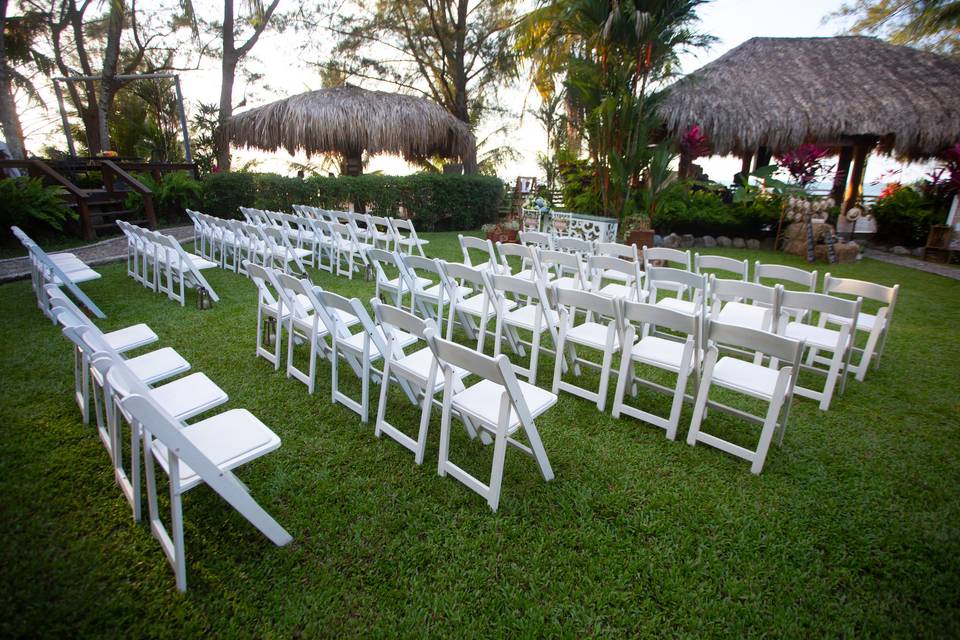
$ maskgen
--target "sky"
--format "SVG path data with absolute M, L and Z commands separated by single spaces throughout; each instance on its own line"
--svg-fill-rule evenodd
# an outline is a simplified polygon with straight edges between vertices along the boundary
M 779 37 L 830 36 L 840 33 L 845 25 L 835 19 L 825 23 L 824 17 L 840 8 L 842 0 L 715 0 L 700 9 L 701 29 L 719 39 L 710 49 L 681 56 L 682 72 L 688 73 L 717 58 L 748 39 L 756 36 Z M 319 75 L 310 62 L 323 57 L 323 34 L 264 34 L 253 51 L 256 58 L 249 63 L 250 69 L 262 74 L 261 79 L 249 84 L 238 77 L 234 100 L 235 105 L 247 102 L 238 111 L 321 86 Z M 498 175 L 511 183 L 516 176 L 536 176 L 540 174 L 536 163 L 537 153 L 546 151 L 546 132 L 528 112 L 539 107 L 539 98 L 524 76 L 500 93 L 501 105 L 513 113 L 502 121 L 511 127 L 505 138 L 520 156 L 500 167 Z M 206 59 L 199 70 L 180 73 L 187 102 L 217 103 L 219 97 L 219 60 Z M 870 192 L 870 183 L 894 179 L 908 181 L 919 178 L 928 168 L 923 165 L 902 165 L 893 159 L 872 157 L 868 165 L 866 181 Z M 307 160 L 301 155 L 294 157 L 283 151 L 272 154 L 242 149 L 235 152 L 235 167 L 254 159 L 258 170 L 294 174 L 289 162 Z M 48 140 L 65 147 L 55 122 L 50 126 L 40 126 L 35 113 L 25 118 L 29 149 L 36 150 Z M 728 183 L 739 169 L 739 159 L 714 157 L 697 161 L 713 180 Z M 379 156 L 372 159 L 366 170 L 405 175 L 416 170 L 397 157 Z M 502 122 L 490 122 L 477 133 L 479 140 Z M 358 83 L 369 88 L 379 88 L 367 82 Z M 897 178 L 889 177 L 897 170 L 903 171 Z M 313 46 L 306 47 L 307 37 Z

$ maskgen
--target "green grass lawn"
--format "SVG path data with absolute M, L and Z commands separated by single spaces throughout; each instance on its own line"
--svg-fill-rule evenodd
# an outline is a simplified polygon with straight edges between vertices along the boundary
M 206 273 L 222 299 L 211 312 L 178 306 L 132 282 L 120 264 L 99 268 L 104 277 L 83 287 L 109 316 L 100 326 L 108 330 L 143 321 L 231 395 L 226 408 L 247 407 L 280 435 L 284 446 L 238 471 L 256 498 L 295 538 L 288 547 L 276 548 L 206 486 L 187 493 L 184 504 L 189 592 L 177 594 L 172 571 L 146 525 L 134 523 L 93 426 L 83 426 L 73 395 L 72 353 L 67 340 L 38 312 L 27 281 L 0 286 L 2 400 L 0 404 L 0 635 L 7 637 L 127 637 L 510 636 L 958 636 L 960 632 L 960 465 L 960 375 L 960 282 L 867 260 L 829 269 L 838 275 L 903 286 L 883 364 L 862 383 L 852 381 L 826 414 L 811 400 L 796 398 L 783 448 L 773 447 L 761 476 L 751 476 L 748 463 L 706 446 L 684 444 L 692 408 L 685 408 L 677 442 L 668 441 L 661 430 L 629 418 L 617 419 L 566 393 L 537 423 L 557 478 L 546 484 L 532 460 L 513 449 L 508 455 L 500 511 L 493 515 L 483 500 L 454 479 L 436 476 L 439 412 L 434 413 L 426 462 L 417 468 L 409 451 L 389 439 L 377 440 L 355 413 L 329 402 L 329 366 L 321 365 L 316 395 L 254 355 L 256 288 L 242 276 L 216 269 Z M 492 450 L 471 441 L 457 428 L 451 447 L 453 459 L 479 475 L 488 473 Z M 373 284 L 314 273 L 316 283 L 343 294 L 370 298 Z M 756 429 L 713 411 L 707 423 L 752 445 Z M 391 396 L 390 421 L 414 431 L 418 413 L 397 390 Z M 431 256 L 459 258 L 455 234 L 427 234 Z M 799 265 L 799 260 L 779 254 L 730 250 L 724 255 Z M 665 414 L 670 399 L 640 391 L 638 404 Z M 553 360 L 543 358 L 538 383 L 549 388 Z

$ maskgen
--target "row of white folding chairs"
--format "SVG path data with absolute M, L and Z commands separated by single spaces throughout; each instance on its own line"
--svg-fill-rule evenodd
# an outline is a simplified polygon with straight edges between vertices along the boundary
M 286 271 L 305 272 L 305 260 L 311 252 L 292 243 L 289 236 L 272 226 L 253 224 L 237 220 L 228 220 L 189 210 L 188 214 L 198 224 L 201 256 L 231 271 L 243 273 L 243 264 L 247 261 L 272 267 L 276 266 Z
M 424 247 L 429 244 L 429 240 L 419 238 L 413 221 L 406 218 L 379 216 L 364 213 L 335 211 L 300 205 L 293 205 L 294 212 L 305 216 L 323 219 L 331 223 L 339 223 L 351 226 L 359 240 L 372 246 L 425 257 Z
M 489 357 L 441 338 L 432 320 L 423 320 L 405 310 L 372 299 L 373 318 L 358 298 L 349 299 L 318 287 L 305 278 L 298 279 L 277 270 L 247 265 L 248 272 L 258 288 L 257 354 L 280 368 L 282 336 L 286 331 L 286 374 L 306 384 L 311 394 L 315 388 L 318 359 L 331 362 L 331 400 L 357 412 L 365 424 L 369 418 L 371 381 L 380 381 L 381 387 L 376 417 L 376 437 L 385 433 L 412 451 L 417 465 L 423 462 L 432 405 L 442 406 L 441 445 L 438 474 L 453 476 L 484 497 L 494 511 L 498 508 L 506 444 L 510 444 L 533 456 L 547 481 L 554 476 L 533 420 L 556 402 L 555 395 L 518 380 L 506 356 Z M 462 421 L 470 437 L 494 444 L 494 458 L 490 480 L 485 484 L 449 460 L 450 426 L 454 414 Z M 421 407 L 421 422 L 415 440 L 386 420 L 389 384 L 396 383 L 410 402 Z M 340 388 L 340 374 L 343 363 L 355 372 L 361 385 L 360 399 L 352 398 Z M 296 345 L 305 345 L 310 353 L 306 372 L 296 366 L 294 360 Z M 467 388 L 462 381 L 469 374 L 479 375 L 484 380 Z M 526 435 L 529 446 L 512 438 L 519 429 Z M 435 398 L 443 390 L 443 400 Z
M 291 541 L 290 535 L 250 497 L 248 490 L 230 471 L 279 447 L 281 439 L 247 410 L 235 409 L 192 423 L 185 422 L 225 403 L 228 395 L 202 372 L 172 379 L 190 369 L 190 364 L 169 346 L 130 358 L 127 353 L 158 341 L 155 333 L 143 323 L 105 334 L 54 285 L 47 285 L 53 313 L 74 346 L 76 397 L 85 422 L 89 421 L 91 397 L 95 408 L 98 433 L 108 452 L 116 480 L 132 508 L 134 520 L 142 519 L 141 454 L 144 469 L 150 526 L 175 572 L 177 589 L 186 591 L 186 567 L 181 494 L 204 482 L 210 486 L 278 546 Z M 154 461 L 168 474 L 170 489 L 170 532 L 160 517 Z M 122 430 L 125 423 L 129 429 L 129 468 L 125 465 Z
M 213 262 L 192 253 L 186 252 L 177 240 L 172 236 L 118 220 L 117 224 L 127 239 L 127 274 L 144 287 L 158 293 L 165 293 L 169 299 L 177 301 L 184 307 L 186 288 L 195 288 L 201 297 L 206 297 L 215 302 L 220 299 L 201 272 L 217 265 Z
M 856 330 L 866 334 L 865 346 L 853 346 L 858 358 L 852 367 L 858 381 L 863 381 L 871 363 L 879 367 L 899 291 L 899 285 L 887 286 L 850 278 L 836 278 L 827 273 L 821 292 L 826 295 L 862 297 L 878 308 L 872 313 L 861 311 Z M 643 247 L 642 251 L 643 263 L 642 276 L 654 265 L 698 274 L 707 274 L 748 281 L 749 265 L 746 260 L 740 261 L 728 257 L 696 254 L 675 249 Z M 590 255 L 612 256 L 637 262 L 639 255 L 635 246 L 612 243 L 591 242 L 573 238 L 556 238 L 539 232 L 524 232 L 521 236 L 528 246 L 538 246 L 541 255 L 550 255 L 552 251 L 571 253 L 582 258 L 581 265 L 589 265 Z M 752 282 L 759 284 L 780 283 L 816 293 L 818 272 L 782 265 L 754 262 Z M 509 273 L 510 267 L 504 254 L 521 256 L 521 270 L 532 261 L 515 245 L 497 245 L 500 254 L 499 261 L 491 241 L 461 236 L 460 242 L 466 264 L 470 264 L 471 252 L 481 251 L 483 256 L 479 268 L 489 269 L 491 264 L 501 272 Z M 654 288 L 648 280 L 645 295 L 637 286 L 638 296 L 649 295 L 651 288 L 676 292 L 680 307 L 689 307 L 689 301 L 682 302 L 687 290 L 683 284 L 666 282 Z M 820 317 L 819 326 L 835 325 L 843 320 L 828 314 Z M 606 269 L 603 278 L 624 279 L 613 269 Z M 620 287 L 614 286 L 607 289 L 627 293 Z M 568 272 L 576 272 L 576 268 L 560 267 Z M 589 276 L 583 281 L 593 282 Z M 596 271 L 588 268 L 586 274 Z
M 96 304 L 78 287 L 80 283 L 98 279 L 102 276 L 75 255 L 68 252 L 48 254 L 24 232 L 18 226 L 11 226 L 11 231 L 28 252 L 32 288 L 37 299 L 37 305 L 46 316 L 52 319 L 49 301 L 46 294 L 46 284 L 63 285 L 87 308 L 99 318 L 106 317 Z

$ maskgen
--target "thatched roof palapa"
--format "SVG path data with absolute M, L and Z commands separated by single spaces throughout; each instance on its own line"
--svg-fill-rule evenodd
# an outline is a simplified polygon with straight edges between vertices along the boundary
M 931 157 L 960 139 L 960 59 L 893 45 L 872 37 L 852 36 L 821 38 L 753 38 L 673 84 L 659 110 L 670 133 L 679 134 L 696 122 L 708 136 L 715 154 L 747 154 L 762 146 L 775 153 L 783 153 L 809 141 L 833 145 L 858 136 L 880 138 L 891 151 L 916 158 Z
M 437 155 L 467 162 L 475 155 L 475 140 L 467 125 L 453 116 L 439 105 L 429 99 L 346 86 L 312 91 L 282 99 L 235 115 L 228 121 L 227 134 L 234 144 L 274 151 L 282 147 L 292 154 L 299 150 L 305 151 L 307 155 L 333 153 L 348 157 L 358 157 L 363 150 L 372 155 L 383 153 L 395 154 L 412 161 Z

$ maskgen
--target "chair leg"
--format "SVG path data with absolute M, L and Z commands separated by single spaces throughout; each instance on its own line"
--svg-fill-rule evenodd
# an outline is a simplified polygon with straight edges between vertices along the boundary
M 440 440 L 438 452 L 438 475 L 444 478 L 447 474 L 447 465 L 449 456 L 450 428 L 452 408 L 452 396 L 450 385 L 445 385 L 442 404 L 441 427 Z
M 713 368 L 717 358 L 717 351 L 712 347 L 705 361 L 703 375 L 699 387 L 690 428 L 688 434 L 687 441 L 688 445 L 695 446 L 700 430 L 700 426 L 704 416 L 710 387 L 712 380 Z
M 777 420 L 783 400 L 782 396 L 772 400 L 768 409 L 762 429 L 758 446 L 751 467 L 751 472 L 756 475 L 762 471 L 772 438 L 777 425 Z
M 678 378 L 670 413 L 667 431 L 667 436 L 669 440 L 675 440 L 679 425 L 679 421 L 684 401 L 689 374 L 689 370 L 685 367 L 681 367 Z

